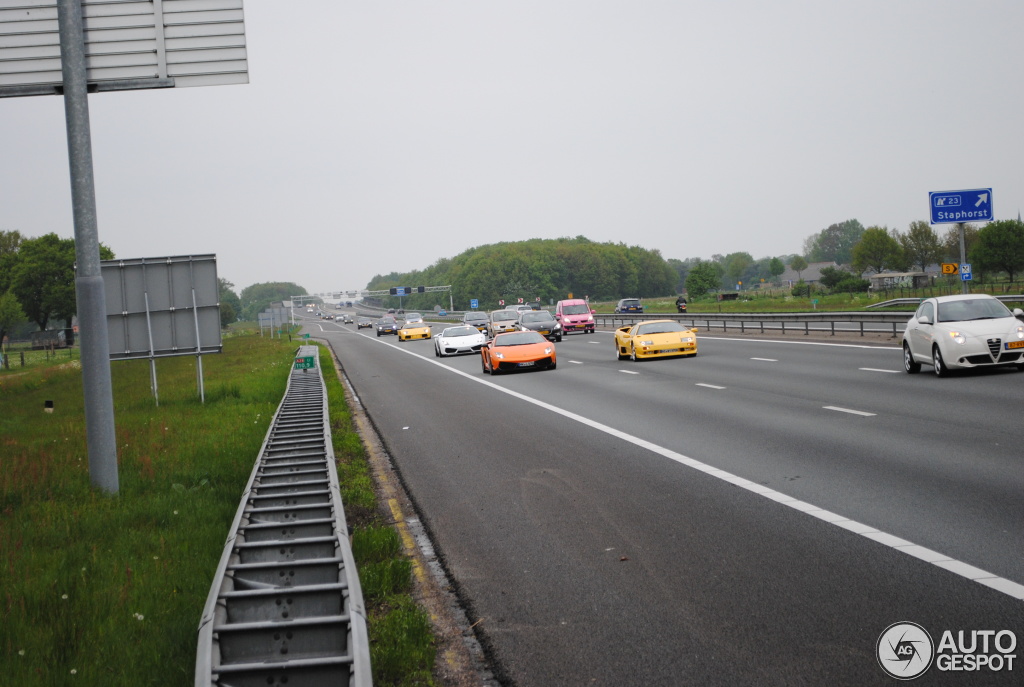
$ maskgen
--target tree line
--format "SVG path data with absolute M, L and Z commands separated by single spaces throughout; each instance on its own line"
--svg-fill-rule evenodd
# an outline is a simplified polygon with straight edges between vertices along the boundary
M 367 291 L 403 287 L 452 285 L 451 299 L 456 309 L 469 309 L 470 299 L 476 299 L 481 309 L 497 308 L 501 300 L 510 305 L 520 299 L 546 303 L 565 298 L 571 293 L 574 297 L 607 300 L 629 297 L 652 297 L 674 292 L 680 276 L 657 251 L 618 243 L 595 243 L 581 235 L 574 238 L 540 239 L 492 244 L 471 248 L 452 258 L 445 258 L 422 270 L 375 276 L 367 286 Z M 431 309 L 440 299 L 437 293 L 423 294 L 415 293 L 403 299 L 403 304 L 412 309 Z
M 744 251 L 709 258 L 664 259 L 659 251 L 620 243 L 596 243 L 583 236 L 496 243 L 471 248 L 454 257 L 442 259 L 422 270 L 374 276 L 365 289 L 384 290 L 398 286 L 452 286 L 452 303 L 458 309 L 469 308 L 469 299 L 477 299 L 482 310 L 496 308 L 501 300 L 513 304 L 519 299 L 548 303 L 571 295 L 603 301 L 666 296 L 684 292 L 698 298 L 711 292 L 775 284 L 788 267 L 799 274 L 810 262 L 834 264 L 821 271 L 821 285 L 837 291 L 866 291 L 865 273 L 921 271 L 939 262 L 961 262 L 960 236 L 963 232 L 966 258 L 981 281 L 1005 274 L 1012 283 L 1024 270 L 1024 221 L 997 220 L 978 227 L 972 224 L 952 225 L 941 235 L 926 221 L 913 221 L 905 232 L 881 226 L 864 227 L 855 218 L 831 225 L 805 239 L 802 253 L 756 258 Z M 17 231 L 0 231 L 0 340 L 13 331 L 45 330 L 54 320 L 70 328 L 76 311 L 74 276 L 75 242 L 52 233 L 36 238 L 25 238 Z M 268 282 L 251 285 L 236 294 L 232 283 L 220 278 L 221 321 L 224 326 L 239 320 L 252 321 L 271 304 L 309 293 L 302 286 L 288 282 Z M 404 304 L 413 309 L 430 309 L 446 300 L 433 293 L 405 297 Z M 115 259 L 112 249 L 101 244 L 100 259 Z

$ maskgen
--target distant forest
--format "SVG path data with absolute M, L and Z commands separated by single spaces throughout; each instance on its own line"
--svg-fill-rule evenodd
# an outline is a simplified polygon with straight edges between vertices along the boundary
M 505 242 L 472 248 L 452 258 L 442 259 L 424 270 L 375 276 L 367 286 L 367 290 L 381 290 L 393 287 L 452 286 L 452 300 L 456 309 L 468 309 L 470 299 L 478 299 L 480 309 L 494 309 L 501 299 L 511 305 L 521 298 L 528 302 L 538 300 L 545 304 L 569 296 L 605 301 L 628 297 L 645 298 L 675 293 L 680 286 L 681 275 L 655 250 L 621 244 L 593 242 L 582 236 L 574 238 L 536 239 L 519 242 Z M 402 301 L 406 308 L 426 310 L 436 305 L 449 306 L 447 293 L 412 294 Z

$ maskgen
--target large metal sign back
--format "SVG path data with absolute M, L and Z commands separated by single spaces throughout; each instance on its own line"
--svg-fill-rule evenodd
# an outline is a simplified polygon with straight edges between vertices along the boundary
M 101 261 L 101 272 L 105 288 L 109 345 L 109 355 L 112 360 L 166 357 L 222 352 L 219 299 L 219 288 L 215 255 L 199 255 Z
M 248 83 L 242 0 L 153 0 L 135 1 L 83 0 L 81 4 L 85 46 L 86 76 L 90 91 L 199 86 Z M 61 92 L 63 81 L 57 0 L 0 0 L 0 97 L 55 94 Z

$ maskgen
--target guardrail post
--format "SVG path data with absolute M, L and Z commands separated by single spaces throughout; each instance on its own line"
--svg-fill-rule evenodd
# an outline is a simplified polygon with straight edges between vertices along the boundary
M 786 323 L 785 320 L 782 320 L 781 323 L 782 326 L 781 327 L 782 334 L 784 335 L 786 331 L 786 326 L 785 328 Z
M 835 322 L 833 321 L 829 324 L 831 324 L 831 336 L 834 336 L 835 334 Z
M 805 320 L 805 336 L 808 336 L 809 334 L 809 322 L 806 322 Z
M 862 322 L 859 323 L 860 330 L 860 334 L 863 338 L 864 334 L 864 323 Z

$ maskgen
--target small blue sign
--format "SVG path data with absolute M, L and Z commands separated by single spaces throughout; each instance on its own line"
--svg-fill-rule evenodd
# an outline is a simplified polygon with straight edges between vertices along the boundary
M 960 269 L 961 279 L 963 281 L 972 281 L 972 265 L 968 263 L 963 263 L 959 265 Z
M 478 299 L 471 299 L 470 303 L 471 309 L 476 309 L 480 306 L 479 305 Z
M 396 287 L 396 291 L 395 295 L 402 296 L 408 295 L 406 292 L 406 287 Z
M 992 188 L 967 190 L 935 192 L 929 192 L 929 200 L 932 224 L 972 222 L 986 222 L 994 220 L 992 197 Z

